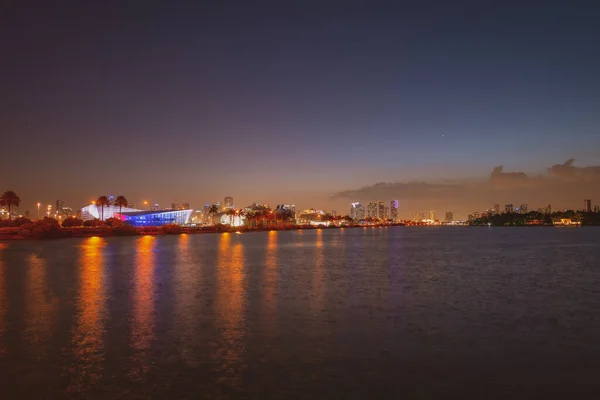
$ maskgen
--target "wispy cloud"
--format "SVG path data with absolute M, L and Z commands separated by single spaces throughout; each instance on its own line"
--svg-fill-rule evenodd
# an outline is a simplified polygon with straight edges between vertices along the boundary
M 533 208 L 549 203 L 552 203 L 559 207 L 581 208 L 585 198 L 597 199 L 596 203 L 600 204 L 600 166 L 576 167 L 573 158 L 561 164 L 556 164 L 548 168 L 545 174 L 531 176 L 521 171 L 506 171 L 503 165 L 494 167 L 487 178 L 483 177 L 479 181 L 467 180 L 460 180 L 439 183 L 433 182 L 379 182 L 369 186 L 340 191 L 332 194 L 331 198 L 336 200 L 365 201 L 396 199 L 403 200 L 407 208 L 412 207 L 414 211 L 430 208 L 449 208 L 460 209 L 467 212 L 489 208 L 495 203 L 512 203 L 516 204 L 527 203 Z

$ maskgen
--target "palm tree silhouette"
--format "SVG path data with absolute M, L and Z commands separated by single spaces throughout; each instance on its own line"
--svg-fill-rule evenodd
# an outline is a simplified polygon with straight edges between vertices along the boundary
M 212 204 L 209 208 L 209 210 L 208 211 L 210 216 L 213 217 L 212 219 L 211 217 L 211 225 L 213 222 L 214 216 L 216 214 L 220 212 L 219 208 L 216 204 Z
M 5 191 L 0 198 L 0 206 L 4 206 L 8 207 L 9 219 L 13 218 L 12 217 L 11 212 L 11 206 L 19 207 L 21 200 L 17 194 L 13 191 Z
M 110 206 L 110 201 L 108 197 L 106 196 L 100 196 L 96 201 L 96 207 L 100 206 L 101 208 L 101 220 L 104 221 L 104 208 L 106 205 L 106 207 Z
M 121 214 L 122 208 L 123 207 L 128 207 L 128 201 L 125 196 L 119 195 L 121 196 L 117 196 L 114 203 L 115 206 L 119 206 L 119 214 Z
M 237 213 L 235 209 L 233 208 L 226 210 L 226 216 L 227 214 L 230 218 L 230 224 L 233 228 L 234 224 L 234 218 Z

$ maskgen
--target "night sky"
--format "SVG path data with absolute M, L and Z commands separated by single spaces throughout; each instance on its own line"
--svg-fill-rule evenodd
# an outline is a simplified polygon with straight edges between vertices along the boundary
M 76 208 L 101 195 L 123 194 L 135 203 L 146 200 L 163 205 L 188 202 L 197 207 L 232 194 L 238 208 L 255 202 L 332 209 L 347 213 L 351 201 L 400 199 L 401 215 L 407 217 L 414 211 L 453 210 L 461 218 L 468 212 L 489 208 L 495 203 L 529 203 L 531 209 L 546 205 L 581 208 L 585 197 L 600 205 L 600 118 L 600 8 L 595 2 L 487 1 L 354 2 L 350 1 L 200 1 L 195 5 L 154 7 L 145 2 L 122 7 L 118 2 L 72 2 L 70 6 L 54 7 L 47 2 L 11 1 L 0 15 L 0 62 L 2 154 L 0 160 L 0 190 L 15 190 L 23 200 L 21 210 L 34 210 L 36 202 L 50 203 L 59 199 Z

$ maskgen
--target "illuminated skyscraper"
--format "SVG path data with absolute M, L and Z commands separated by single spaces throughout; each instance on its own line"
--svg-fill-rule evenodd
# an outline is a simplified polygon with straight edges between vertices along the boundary
M 177 210 L 179 207 L 177 203 L 172 203 L 171 208 L 173 210 Z
M 190 203 L 182 203 L 182 209 L 186 210 L 189 209 L 190 209 Z
M 387 220 L 390 219 L 390 208 L 386 206 L 384 208 L 384 215 L 383 219 Z
M 392 200 L 390 203 L 390 216 L 393 221 L 393 222 L 397 222 L 398 218 L 398 211 L 399 205 L 398 200 Z
M 505 207 L 505 213 L 513 213 L 514 209 L 513 204 L 506 204 Z
M 355 203 L 351 203 L 350 217 L 355 221 L 359 221 L 363 219 L 365 214 L 364 208 L 362 204 L 357 202 Z
M 448 222 L 452 222 L 453 220 L 453 212 L 451 211 L 447 211 L 445 214 L 445 221 Z
M 592 210 L 591 199 L 587 199 L 585 200 L 584 201 L 584 211 L 587 212 L 591 212 Z
M 436 217 L 435 210 L 430 210 L 429 213 L 429 218 L 431 221 L 435 221 L 436 219 Z
M 370 218 L 377 218 L 377 204 L 373 202 L 369 202 L 367 208 L 367 217 Z
M 62 209 L 64 204 L 62 200 L 56 200 L 56 212 L 60 213 L 60 212 Z
M 234 207 L 233 198 L 234 197 L 228 196 L 224 198 L 224 209 L 230 209 Z
M 383 219 L 385 218 L 385 206 L 383 201 L 380 201 L 379 200 L 377 210 L 378 208 L 378 218 Z

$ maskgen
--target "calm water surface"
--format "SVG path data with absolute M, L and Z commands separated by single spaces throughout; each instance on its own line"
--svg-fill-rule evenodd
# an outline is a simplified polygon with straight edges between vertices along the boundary
M 516 228 L 416 228 L 400 227 L 331 230 L 113 238 L 94 238 L 53 241 L 0 243 L 0 390 L 2 399 L 119 398 L 197 399 L 202 398 L 434 398 L 461 396 L 471 398 L 600 397 L 600 229 Z

